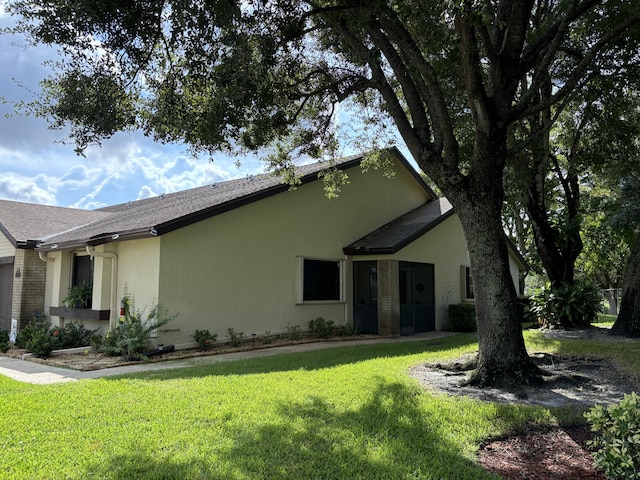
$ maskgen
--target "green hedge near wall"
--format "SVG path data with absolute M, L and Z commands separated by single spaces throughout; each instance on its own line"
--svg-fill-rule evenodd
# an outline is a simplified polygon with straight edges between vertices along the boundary
M 450 330 L 457 332 L 472 332 L 476 331 L 476 315 L 475 304 L 471 303 L 460 303 L 458 304 L 450 304 L 448 310 L 449 314 Z

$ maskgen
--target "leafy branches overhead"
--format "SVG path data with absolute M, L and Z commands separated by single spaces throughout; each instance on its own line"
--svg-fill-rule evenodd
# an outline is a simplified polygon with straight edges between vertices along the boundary
M 640 16 L 634 0 L 519 1 L 431 0 L 318 1 L 286 0 L 132 2 L 128 3 L 86 0 L 10 0 L 10 10 L 24 17 L 17 27 L 35 42 L 60 43 L 69 56 L 47 88 L 60 119 L 83 124 L 73 133 L 80 147 L 109 135 L 112 127 L 139 127 L 162 142 L 183 141 L 202 151 L 273 148 L 270 166 L 289 172 L 292 154 L 320 157 L 337 153 L 341 117 L 335 105 L 348 105 L 362 112 L 369 125 L 389 124 L 401 136 L 416 162 L 453 204 L 467 237 L 471 267 L 474 271 L 480 354 L 477 380 L 487 383 L 521 382 L 536 371 L 528 358 L 516 319 L 518 312 L 500 217 L 504 196 L 503 170 L 513 154 L 508 141 L 516 124 L 532 119 L 547 130 L 572 93 L 600 71 L 621 73 L 638 61 Z M 73 71 L 105 74 L 110 80 L 101 91 L 115 97 L 117 106 L 108 95 L 95 110 L 76 115 L 60 105 L 75 98 L 69 91 L 75 83 L 62 81 Z M 366 128 L 360 133 L 370 140 L 369 147 L 383 144 L 379 129 Z

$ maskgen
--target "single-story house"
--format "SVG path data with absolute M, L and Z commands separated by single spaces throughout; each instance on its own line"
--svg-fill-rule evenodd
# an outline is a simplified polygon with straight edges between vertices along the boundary
M 104 215 L 100 212 L 0 200 L 0 330 L 10 330 L 11 319 L 15 319 L 20 327 L 32 320 L 34 314 L 44 313 L 47 264 L 40 259 L 40 255 L 35 249 L 39 240 L 55 233 L 70 229 L 81 223 L 89 222 Z
M 310 320 L 321 317 L 338 325 L 355 325 L 363 331 L 390 337 L 447 328 L 449 304 L 472 300 L 472 278 L 469 274 L 467 248 L 460 223 L 447 199 L 438 198 L 397 149 L 391 150 L 393 176 L 379 170 L 361 171 L 362 156 L 351 156 L 335 162 L 332 167 L 348 173 L 348 182 L 337 199 L 326 198 L 320 174 L 328 165 L 318 163 L 297 167 L 300 183 L 294 190 L 272 174 L 256 175 L 86 212 L 3 201 L 0 205 L 0 228 L 7 240 L 0 238 L 0 262 L 12 256 L 14 278 L 18 267 L 16 249 L 23 249 L 46 270 L 43 308 L 55 323 L 82 320 L 89 327 L 106 329 L 118 319 L 123 292 L 133 296 L 138 311 L 158 304 L 178 318 L 165 328 L 179 331 L 160 333 L 158 342 L 186 348 L 194 345 L 192 336 L 196 329 L 207 329 L 224 341 L 230 328 L 247 336 L 285 333 L 293 326 L 305 330 Z M 93 291 L 91 309 L 64 308 L 62 301 L 70 286 L 90 281 Z M 22 234 L 15 219 L 26 219 L 40 208 L 47 228 L 39 232 L 29 219 Z M 510 248 L 511 271 L 515 287 L 524 263 L 514 248 Z M 76 219 L 53 233 L 47 223 L 58 216 Z

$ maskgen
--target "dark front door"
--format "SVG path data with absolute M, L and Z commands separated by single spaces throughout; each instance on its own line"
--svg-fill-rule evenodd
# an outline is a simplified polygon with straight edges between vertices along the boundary
M 13 275 L 14 263 L 6 263 L 4 264 L 0 264 L 0 330 L 10 330 L 12 306 L 13 282 Z
M 362 333 L 374 334 L 378 334 L 378 298 L 377 275 L 377 261 L 359 261 L 353 263 L 354 281 L 354 326 L 359 329 Z
M 433 264 L 406 262 L 400 262 L 399 271 L 400 305 L 400 325 L 401 335 L 408 335 L 435 330 L 435 309 L 434 286 L 434 268 Z

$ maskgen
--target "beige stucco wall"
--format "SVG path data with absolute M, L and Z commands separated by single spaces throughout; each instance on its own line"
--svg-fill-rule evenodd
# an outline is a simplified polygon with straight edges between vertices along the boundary
M 136 310 L 148 310 L 157 303 L 158 296 L 160 239 L 156 238 L 119 242 L 95 247 L 94 265 L 92 310 L 111 310 L 113 319 L 117 319 L 119 314 L 120 300 L 126 288 L 130 296 L 134 297 Z M 48 257 L 54 261 L 47 263 L 47 287 L 45 293 L 46 312 L 52 306 L 61 306 L 70 284 L 73 252 L 69 251 L 48 252 Z M 86 328 L 99 329 L 104 333 L 109 329 L 109 321 L 84 321 Z M 112 297 L 112 267 L 116 270 L 116 284 L 115 293 Z M 116 264 L 114 267 L 113 259 L 98 255 L 102 253 L 111 253 L 116 255 Z M 60 317 L 52 316 L 52 323 L 60 324 Z M 78 321 L 72 318 L 65 318 L 65 322 Z M 85 253 L 83 249 L 77 253 Z
M 343 302 L 331 302 L 296 304 L 296 287 L 301 257 L 344 261 L 343 247 L 428 200 L 427 194 L 404 168 L 400 166 L 394 179 L 387 179 L 378 170 L 362 174 L 358 168 L 348 170 L 350 181 L 338 199 L 329 200 L 324 196 L 322 181 L 317 181 L 237 209 L 162 236 L 161 241 L 159 298 L 161 304 L 179 316 L 180 332 L 164 336 L 164 343 L 190 343 L 195 329 L 208 329 L 222 340 L 228 337 L 228 327 L 247 335 L 286 332 L 289 325 L 306 329 L 310 320 L 320 316 L 339 324 L 347 321 L 347 309 L 351 299 L 346 295 Z M 351 291 L 350 266 L 345 263 L 344 292 Z
M 119 309 L 120 301 L 125 291 L 133 298 L 135 309 L 147 312 L 159 302 L 159 280 L 160 272 L 159 268 L 161 237 L 151 237 L 146 239 L 134 240 L 111 244 L 110 247 L 116 246 L 115 251 L 118 257 L 117 288 L 117 308 Z
M 14 256 L 15 254 L 15 249 L 9 240 L 5 236 L 4 234 L 0 233 L 0 258 Z

